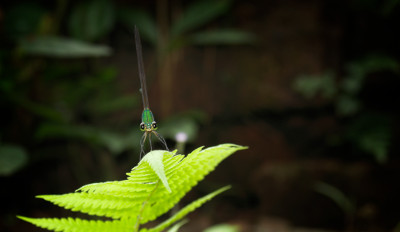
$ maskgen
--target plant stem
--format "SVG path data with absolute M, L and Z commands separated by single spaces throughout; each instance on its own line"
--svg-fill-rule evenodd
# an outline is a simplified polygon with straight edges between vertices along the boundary
M 145 207 L 151 197 L 154 193 L 157 188 L 158 188 L 160 181 L 159 179 L 156 184 L 154 188 L 143 203 L 141 208 L 137 217 L 137 220 L 135 224 L 134 231 L 135 232 L 139 231 L 139 228 L 141 217 L 143 213 Z

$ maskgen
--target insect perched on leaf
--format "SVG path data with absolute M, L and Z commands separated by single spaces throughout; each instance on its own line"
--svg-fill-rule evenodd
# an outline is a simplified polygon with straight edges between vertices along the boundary
M 156 132 L 158 128 L 152 112 L 149 107 L 149 105 L 146 84 L 146 78 L 144 68 L 142 53 L 142 49 L 139 31 L 135 25 L 135 39 L 136 49 L 138 61 L 138 67 L 141 86 L 141 92 L 143 103 L 142 121 L 140 124 L 140 128 L 144 133 L 140 141 L 141 150 L 140 155 L 140 159 L 142 156 L 142 154 L 145 154 L 144 149 L 144 145 L 147 138 L 148 138 L 151 150 L 152 150 L 151 135 L 154 134 L 161 142 L 165 146 L 166 150 L 169 150 L 165 140 L 160 134 Z

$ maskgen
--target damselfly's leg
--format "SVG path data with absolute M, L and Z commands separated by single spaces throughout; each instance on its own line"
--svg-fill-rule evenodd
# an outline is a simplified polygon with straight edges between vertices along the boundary
M 156 131 L 152 131 L 155 135 L 162 143 L 165 147 L 168 152 L 169 150 L 169 149 L 165 140 L 161 135 L 162 134 L 157 133 Z
M 151 133 L 149 133 L 149 139 L 150 151 L 152 151 L 152 146 L 151 137 Z
M 144 150 L 144 146 L 147 136 L 147 132 L 145 132 L 142 137 L 140 141 L 140 149 L 141 147 L 140 154 L 140 161 L 142 158 L 142 153 L 143 155 L 145 154 Z

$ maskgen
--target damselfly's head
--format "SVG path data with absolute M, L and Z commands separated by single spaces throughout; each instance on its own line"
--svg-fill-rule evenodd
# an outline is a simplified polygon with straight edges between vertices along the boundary
M 150 132 L 158 129 L 157 123 L 154 121 L 150 123 L 141 122 L 140 125 L 140 127 L 141 131 L 145 131 Z

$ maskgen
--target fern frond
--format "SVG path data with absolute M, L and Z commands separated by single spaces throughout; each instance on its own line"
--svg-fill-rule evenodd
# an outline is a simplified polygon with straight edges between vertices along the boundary
M 59 195 L 47 195 L 38 197 L 44 199 L 64 208 L 85 213 L 91 215 L 111 217 L 115 219 L 127 217 L 132 217 L 140 212 L 143 203 L 152 191 L 153 195 L 148 201 L 147 206 L 143 211 L 140 223 L 142 224 L 155 219 L 169 210 L 195 185 L 210 172 L 224 159 L 233 153 L 238 150 L 245 149 L 244 147 L 231 144 L 225 144 L 201 150 L 201 148 L 195 150 L 186 157 L 163 151 L 163 155 L 158 151 L 153 151 L 147 154 L 140 163 L 127 174 L 130 177 L 125 181 L 118 181 L 93 184 L 84 186 L 74 193 Z M 158 163 L 161 158 L 164 165 L 164 174 L 161 169 L 158 175 L 164 175 L 168 182 L 171 193 L 165 188 L 158 188 L 153 191 L 156 185 L 157 181 L 161 179 L 153 169 L 158 164 L 150 163 L 153 162 Z
M 206 202 L 210 200 L 217 195 L 229 189 L 230 187 L 231 186 L 226 186 L 224 187 L 219 189 L 201 198 L 200 198 L 183 208 L 177 213 L 167 220 L 156 227 L 149 229 L 143 229 L 139 231 L 142 232 L 157 232 L 161 231 L 170 226 L 177 221 L 181 219 L 186 216 L 186 215 L 202 205 Z
M 175 171 L 168 176 L 168 183 L 169 181 L 172 193 L 167 193 L 164 189 L 160 188 L 156 190 L 148 204 L 150 206 L 145 209 L 141 218 L 141 223 L 145 223 L 154 219 L 163 214 L 173 207 L 186 193 L 210 172 L 224 159 L 236 151 L 245 149 L 247 148 L 233 144 L 223 144 L 218 146 L 212 147 L 202 150 L 200 148 L 195 150 L 175 166 Z M 169 159 L 171 155 L 165 154 L 163 159 Z
M 58 231 L 82 231 L 91 231 L 82 228 L 100 225 L 106 227 L 110 226 L 121 227 L 120 231 L 124 231 L 123 226 L 130 223 L 130 231 L 137 231 L 138 226 L 155 219 L 168 211 L 194 186 L 218 165 L 224 159 L 233 153 L 247 148 L 229 143 L 205 149 L 199 148 L 195 150 L 187 156 L 177 155 L 176 152 L 158 151 L 149 152 L 128 174 L 127 180 L 91 184 L 83 186 L 74 193 L 58 195 L 43 195 L 38 197 L 70 210 L 86 213 L 90 215 L 103 216 L 119 220 L 101 221 L 92 221 L 77 219 L 38 219 L 20 218 L 40 226 Z M 166 228 L 217 194 L 226 189 L 221 189 L 194 202 L 186 207 L 171 219 L 162 224 L 159 228 Z M 101 231 L 96 228 L 96 232 Z
M 128 180 L 125 180 L 121 181 L 117 181 L 98 183 L 89 184 L 81 187 L 75 192 L 79 192 L 94 193 L 108 195 L 117 196 L 119 195 L 124 196 L 132 194 L 140 194 L 144 192 L 147 192 L 154 187 L 155 183 L 142 184 L 138 183 L 134 183 Z
M 164 168 L 163 157 L 164 153 L 167 153 L 164 151 L 157 150 L 147 154 L 143 159 L 143 162 L 147 162 L 150 166 L 154 172 L 159 178 L 168 192 L 171 192 L 171 190 L 166 177 Z
M 91 232 L 131 232 L 133 229 L 134 219 L 124 220 L 112 220 L 108 221 L 94 220 L 85 220 L 77 218 L 41 218 L 37 219 L 19 216 L 18 218 L 31 223 L 39 227 L 46 229 L 55 231 L 74 232 L 80 231 Z
M 75 211 L 86 213 L 90 215 L 103 216 L 110 217 L 116 219 L 126 217 L 135 217 L 139 213 L 144 201 L 148 198 L 149 194 L 156 188 L 156 184 L 159 180 L 158 176 L 154 171 L 149 163 L 145 161 L 140 162 L 137 167 L 133 169 L 131 177 L 135 177 L 135 179 L 130 179 L 123 181 L 117 181 L 93 184 L 84 186 L 74 193 L 58 195 L 50 195 L 36 196 L 39 198 L 49 201 L 58 206 Z
M 167 231 L 168 232 L 178 232 L 178 231 L 180 228 L 181 227 L 189 221 L 187 220 L 184 220 L 180 221 L 180 222 L 176 224 Z
M 51 202 L 56 205 L 75 211 L 86 213 L 90 215 L 111 217 L 115 219 L 126 217 L 131 217 L 138 214 L 143 203 L 148 196 L 143 194 L 138 195 L 128 196 L 113 196 L 101 194 L 93 194 L 82 192 L 78 193 L 74 193 L 59 195 L 47 195 L 39 196 L 37 197 Z

